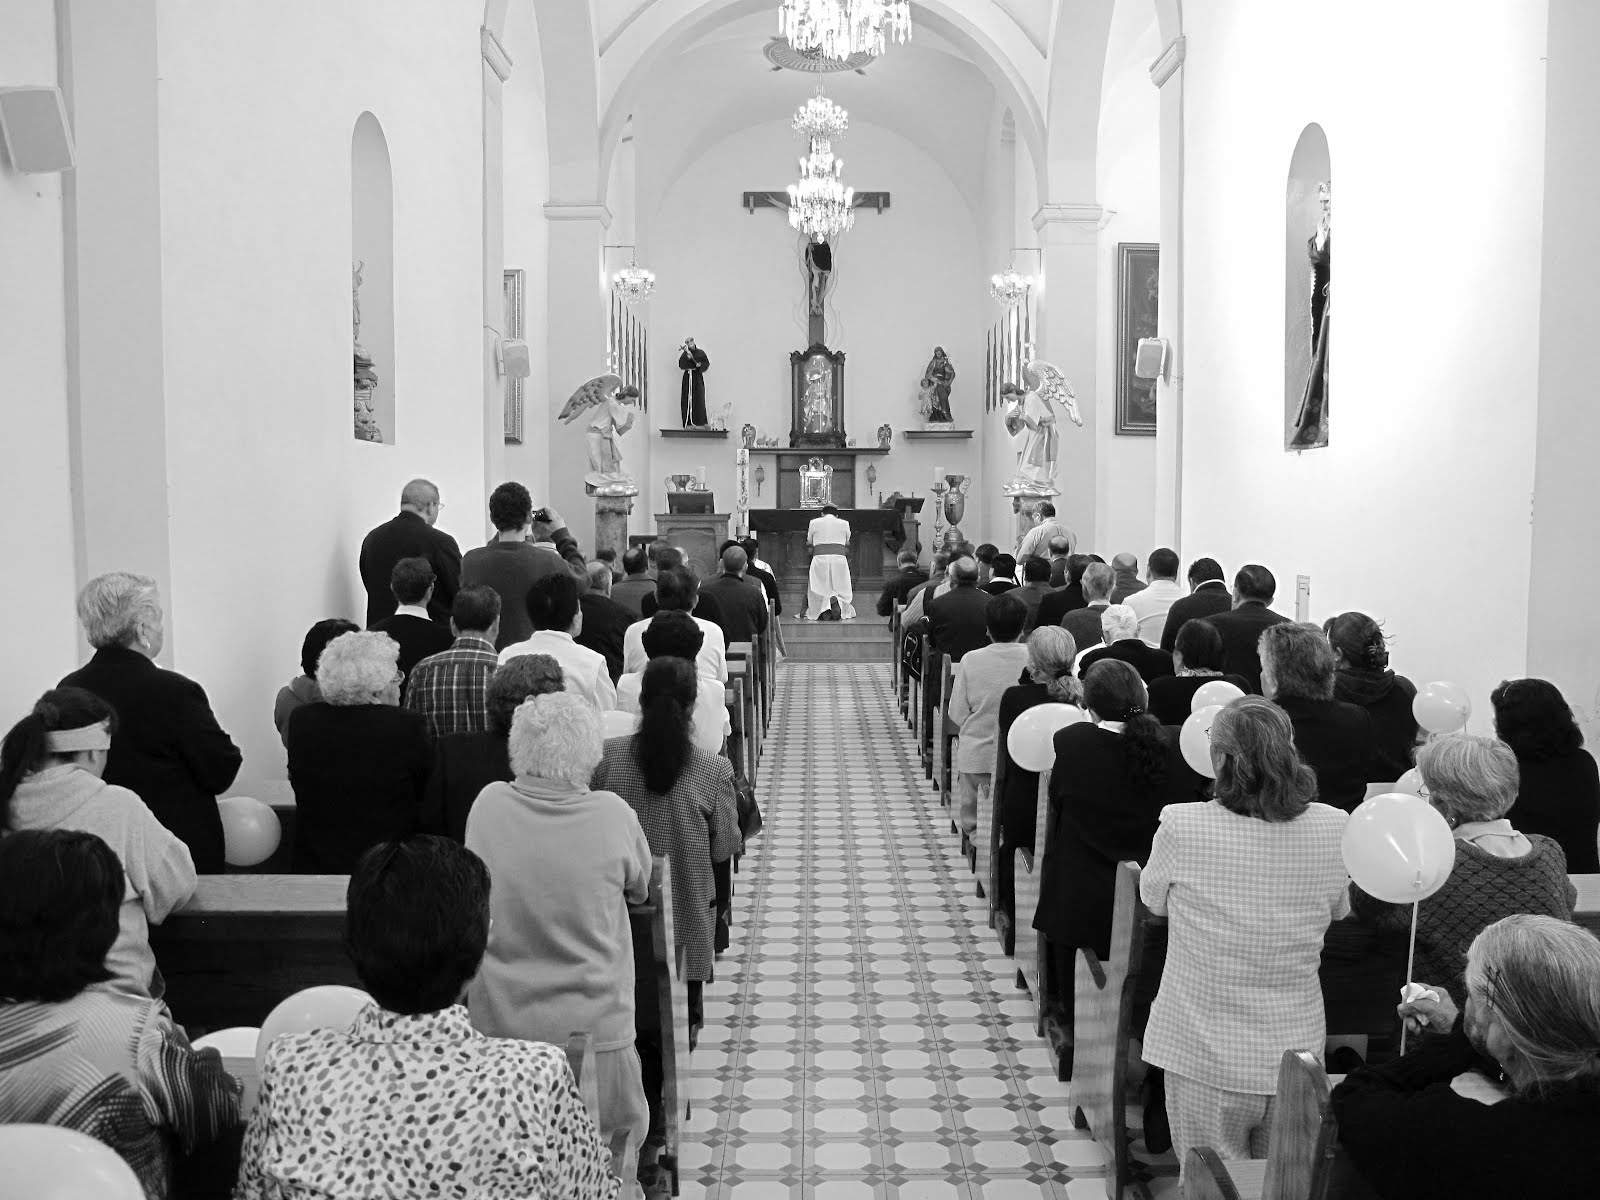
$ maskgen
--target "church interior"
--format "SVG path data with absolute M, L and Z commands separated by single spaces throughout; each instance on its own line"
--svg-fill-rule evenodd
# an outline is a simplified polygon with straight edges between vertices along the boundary
M 339 617 L 352 635 L 414 609 L 446 650 L 472 640 L 470 591 L 495 593 L 470 736 L 494 727 L 494 670 L 523 606 L 567 679 L 632 580 L 641 583 L 589 712 L 573 714 L 524 689 L 506 711 L 494 784 L 529 822 L 569 791 L 526 791 L 518 740 L 561 724 L 604 731 L 606 778 L 638 776 L 656 815 L 622 813 L 651 853 L 627 872 L 632 966 L 649 1117 L 592 1175 L 532 1185 L 453 1177 L 454 1194 L 913 1200 L 1492 1195 L 1600 1185 L 1600 975 L 1560 1031 L 1588 1064 L 1539 1083 L 1521 1020 L 1479 996 L 1486 955 L 1591 961 L 1514 906 L 1471 927 L 1453 978 L 1424 977 L 1429 899 L 1386 896 L 1402 928 L 1358 1005 L 1329 981 L 1332 932 L 1363 917 L 1350 844 L 1375 800 L 1415 803 L 1459 868 L 1498 836 L 1555 847 L 1527 810 L 1533 767 L 1510 731 L 1508 688 L 1545 680 L 1596 807 L 1600 785 L 1582 739 L 1600 734 L 1600 628 L 1582 557 L 1600 412 L 1585 400 L 1600 177 L 1600 7 L 1591 0 L 1403 0 L 1384 6 L 1281 0 L 363 0 L 207 4 L 167 0 L 0 0 L 0 471 L 10 495 L 0 548 L 29 610 L 4 636 L 0 727 L 22 720 L 0 763 L 0 846 L 65 818 L 23 816 L 48 770 L 88 768 L 125 795 L 132 739 L 194 702 L 234 757 L 202 802 L 271 822 L 265 854 L 188 863 L 189 892 L 161 911 L 125 861 L 153 1005 L 187 1055 L 213 1044 L 239 1083 L 225 1167 L 173 1134 L 158 1168 L 95 1128 L 42 1113 L 5 1011 L 79 1002 L 0 991 L 0 1197 L 430 1195 L 437 1169 L 396 1151 L 387 1191 L 339 1191 L 352 1177 L 287 1168 L 294 1073 L 253 1034 L 305 987 L 366 985 L 356 893 L 419 855 L 486 872 L 487 959 L 457 1014 L 498 1039 L 483 981 L 504 949 L 503 877 L 537 875 L 489 838 L 410 811 L 366 840 L 400 865 L 302 857 L 313 754 L 272 708 L 286 680 L 317 677 L 306 630 Z M 1181 1037 L 1174 978 L 1218 996 L 1185 945 L 1205 924 L 1153 883 L 1168 850 L 1224 872 L 1271 830 L 1274 862 L 1309 862 L 1325 815 L 1337 900 L 1266 892 L 1260 906 L 1324 905 L 1306 979 L 1328 1039 L 1272 1045 L 1266 1083 L 1191 1076 L 1234 1045 L 1201 1015 Z M 1287 756 L 1317 778 L 1308 816 L 1239 816 L 1240 760 L 1272 736 L 1290 652 L 1352 668 L 1337 622 L 1369 616 L 1374 670 L 1419 695 L 1399 771 L 1369 765 L 1344 805 L 1297 714 Z M 1503 1069 L 1478 1130 L 1484 1174 L 1401 1166 L 1373 1129 L 1438 1115 L 1362 1116 L 1451 1039 Z M 1161 719 L 1155 680 L 1175 674 L 1160 618 L 1209 581 L 1319 644 L 1251 629 L 1241 675 L 1225 628 L 1215 670 L 1221 697 L 1192 752 L 1189 704 Z M 93 684 L 116 573 L 158 610 L 123 643 L 199 687 L 72 727 L 52 695 Z M 693 664 L 680 718 L 713 687 L 714 754 L 675 745 L 665 777 L 646 760 L 663 700 L 655 607 L 693 613 Z M 739 814 L 739 850 L 712 854 L 714 897 L 656 842 L 684 837 L 662 798 L 702 767 Z M 1126 811 L 1092 818 L 1089 725 L 1159 758 L 1139 796 L 1162 811 L 1123 853 Z M 617 1133 L 617 1047 L 589 1025 L 556 1081 L 589 1107 L 595 1145 Z M 471 579 L 475 554 L 528 544 L 574 570 L 511 596 Z M 1600 931 L 1593 823 L 1555 875 L 1563 922 Z M 327 776 L 355 794 L 415 751 L 417 806 L 449 758 L 433 732 Z M 72 1126 L 116 1148 L 98 1192 L 56 1191 L 73 1148 L 18 1129 Z M 1136 621 L 1120 709 L 1088 679 L 1122 609 Z M 1491 788 L 1506 744 L 1522 763 L 1519 807 L 1449 812 L 1451 789 Z M 1046 912 L 1093 877 L 1105 930 L 1074 944 Z M 693 969 L 680 907 L 687 893 L 717 913 L 715 966 Z M 1074 589 L 1065 666 L 1046 680 L 1040 610 Z M 407 516 L 455 566 L 373 542 Z M 752 624 L 704 618 L 715 583 L 756 598 Z M 1245 823 L 1217 853 L 1174 798 Z M 300 1031 L 400 1019 L 383 999 Z M 1001 698 L 1023 689 L 1061 717 L 1036 729 Z M 975 621 L 985 671 L 965 669 L 951 629 Z M 989 595 L 963 619 L 940 599 L 975 583 Z M 0 945 L 22 927 L 23 900 L 0 896 Z M 430 589 L 402 595 L 402 567 L 421 561 Z M 183 739 L 149 753 L 202 768 Z

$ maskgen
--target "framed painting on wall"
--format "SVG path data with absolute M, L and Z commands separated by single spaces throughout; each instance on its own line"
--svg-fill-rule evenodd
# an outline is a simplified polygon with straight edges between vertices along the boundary
M 503 337 L 507 339 L 521 339 L 525 338 L 524 271 L 520 269 L 508 269 L 503 272 Z M 504 412 L 504 441 L 509 444 L 523 443 L 524 394 L 525 380 L 506 376 L 505 381 Z
M 1159 286 L 1159 245 L 1149 243 L 1119 243 L 1117 247 L 1118 269 L 1116 356 L 1115 434 L 1125 436 L 1154 436 L 1156 432 L 1156 381 L 1135 378 L 1134 367 L 1139 339 L 1157 337 Z

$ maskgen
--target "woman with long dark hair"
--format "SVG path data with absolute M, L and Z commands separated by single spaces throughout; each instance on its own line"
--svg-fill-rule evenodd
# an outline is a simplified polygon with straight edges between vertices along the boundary
M 1507 818 L 1523 833 L 1549 836 L 1560 844 L 1567 858 L 1567 869 L 1574 874 L 1600 872 L 1600 857 L 1597 853 L 1597 830 L 1600 826 L 1600 777 L 1594 757 L 1584 748 L 1584 736 L 1559 688 L 1544 679 L 1527 678 L 1504 681 L 1491 693 L 1496 735 L 1514 751 L 1519 773 L 1519 790 Z
M 114 987 L 134 995 L 159 998 L 164 989 L 148 940 L 148 925 L 158 924 L 193 894 L 197 875 L 187 846 L 158 821 L 136 793 L 105 782 L 103 776 L 117 725 L 116 714 L 106 701 L 82 688 L 66 687 L 47 691 L 0 743 L 0 834 L 23 830 L 73 830 L 94 834 L 111 847 L 120 862 L 124 878 L 116 938 L 105 963 Z
M 1387 639 L 1379 623 L 1365 613 L 1348 611 L 1328 620 L 1324 628 L 1335 655 L 1334 699 L 1359 705 L 1370 713 L 1375 737 L 1372 763 L 1373 779 L 1396 780 L 1412 767 L 1419 728 L 1412 709 L 1417 690 L 1412 681 L 1390 669 Z

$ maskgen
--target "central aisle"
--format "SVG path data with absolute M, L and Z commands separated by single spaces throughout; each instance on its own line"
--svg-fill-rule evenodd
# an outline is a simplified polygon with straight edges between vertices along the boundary
M 911 737 L 893 704 L 889 664 L 789 664 L 784 667 L 759 786 L 766 824 L 736 878 L 734 943 L 706 992 L 706 1027 L 694 1060 L 694 1109 L 681 1152 L 684 1200 L 793 1200 L 1050 1197 L 1097 1200 L 1105 1195 L 1099 1147 L 1071 1128 L 1066 1095 L 1032 1026 L 1031 1002 L 1013 987 L 1014 968 L 1000 952 L 935 792 L 922 776 Z

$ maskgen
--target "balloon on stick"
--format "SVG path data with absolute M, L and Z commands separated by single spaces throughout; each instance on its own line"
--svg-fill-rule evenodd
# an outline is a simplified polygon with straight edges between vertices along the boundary
M 609 739 L 633 735 L 638 730 L 640 719 L 639 715 L 620 710 L 613 709 L 602 713 L 602 728 L 604 738 Z
M 97 1139 L 68 1128 L 36 1124 L 0 1124 L 0 1200 L 144 1200 L 145 1192 L 135 1172 L 114 1150 Z
M 1450 733 L 1465 728 L 1472 710 L 1470 698 L 1464 688 L 1446 681 L 1436 681 L 1419 688 L 1413 702 L 1413 713 L 1420 727 L 1432 734 Z
M 1243 689 L 1220 678 L 1201 685 L 1196 691 L 1191 702 L 1191 714 L 1207 707 L 1223 707 L 1244 695 Z
M 1087 719 L 1084 711 L 1076 705 L 1057 703 L 1045 703 L 1026 710 L 1014 721 L 1007 735 L 1007 748 L 1013 761 L 1024 770 L 1040 772 L 1050 769 L 1055 761 L 1053 741 L 1055 733 L 1061 729 Z
M 192 1042 L 195 1049 L 215 1049 L 223 1058 L 253 1056 L 258 1046 L 261 1032 L 258 1027 L 228 1027 L 205 1035 Z
M 263 1022 L 255 1051 L 258 1076 L 263 1070 L 268 1049 L 272 1041 L 283 1034 L 300 1033 L 323 1029 L 348 1030 L 362 1009 L 374 1001 L 362 990 L 342 985 L 319 985 L 298 992 L 278 1004 Z
M 228 865 L 240 867 L 256 866 L 268 859 L 278 848 L 281 838 L 281 826 L 277 815 L 270 806 L 256 799 L 244 796 L 232 796 L 217 802 L 225 839 L 225 860 Z
M 1414 904 L 1434 894 L 1448 880 L 1455 858 L 1455 841 L 1445 818 L 1420 796 L 1393 791 L 1366 800 L 1350 816 L 1342 836 L 1342 858 L 1353 881 L 1368 895 L 1395 904 Z
M 1195 772 L 1207 778 L 1216 778 L 1211 758 L 1211 729 L 1216 718 L 1224 707 L 1220 705 L 1212 705 L 1194 711 L 1185 721 L 1180 730 L 1179 745 L 1184 759 Z

